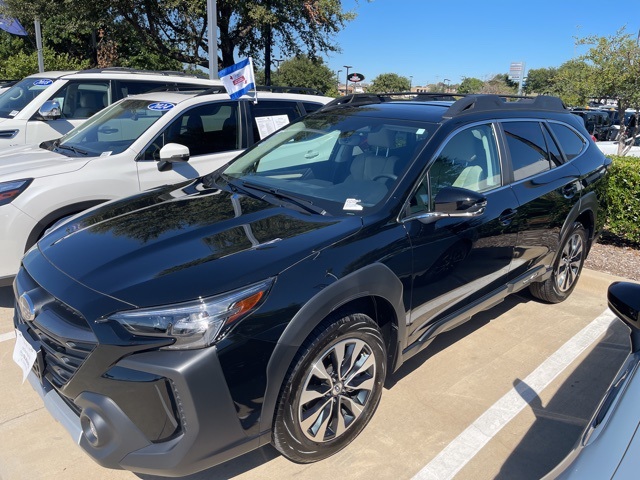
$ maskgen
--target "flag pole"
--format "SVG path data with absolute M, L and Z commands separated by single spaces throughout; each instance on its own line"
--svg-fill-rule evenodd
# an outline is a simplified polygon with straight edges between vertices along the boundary
M 207 0 L 208 33 L 209 64 L 209 79 L 218 79 L 218 61 L 217 38 L 217 9 L 216 0 Z
M 255 72 L 252 60 L 252 57 L 249 57 L 249 62 L 252 74 L 254 78 L 254 104 L 258 104 L 258 92 L 257 85 L 255 81 Z
M 36 37 L 36 42 L 38 62 L 39 71 L 40 73 L 44 72 L 43 48 L 40 22 L 37 16 L 34 21 L 34 25 Z

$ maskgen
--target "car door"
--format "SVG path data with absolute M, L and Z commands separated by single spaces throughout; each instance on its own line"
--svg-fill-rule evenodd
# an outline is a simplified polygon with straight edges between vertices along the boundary
M 501 124 L 508 152 L 509 163 L 512 177 L 512 188 L 518 200 L 517 218 L 518 236 L 510 278 L 516 278 L 540 265 L 548 265 L 552 262 L 560 241 L 560 231 L 571 209 L 580 198 L 580 173 L 571 162 L 565 162 L 555 141 L 548 130 L 546 122 L 536 120 L 503 121 Z
M 73 80 L 68 82 L 61 88 L 47 99 L 58 101 L 61 111 L 61 118 L 47 121 L 32 118 L 27 122 L 26 139 L 26 144 L 37 143 L 46 140 L 59 138 L 75 127 L 83 123 L 88 118 L 104 108 L 109 104 L 109 80 Z
M 413 276 L 409 339 L 410 344 L 431 327 L 453 319 L 468 306 L 504 288 L 512 259 L 517 232 L 512 222 L 517 206 L 517 201 L 510 187 L 504 183 L 496 132 L 493 124 L 485 123 L 465 128 L 450 137 L 439 153 L 410 201 L 408 219 L 405 223 L 413 251 Z M 486 207 L 482 215 L 456 218 L 438 217 L 434 208 L 434 202 L 438 193 L 448 187 L 457 187 L 480 193 L 486 197 Z
M 186 109 L 179 115 L 154 138 L 139 157 L 137 164 L 140 187 L 143 190 L 164 184 L 177 183 L 186 179 L 194 178 L 207 174 L 225 164 L 239 154 L 241 149 L 241 102 L 223 101 L 213 101 Z M 160 172 L 159 167 L 160 149 L 169 143 L 181 144 L 189 148 L 190 158 L 188 162 L 171 164 Z

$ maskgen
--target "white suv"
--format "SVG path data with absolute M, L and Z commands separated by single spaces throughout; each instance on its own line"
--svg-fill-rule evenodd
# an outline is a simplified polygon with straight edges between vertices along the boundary
M 143 93 L 160 88 L 213 87 L 222 83 L 218 80 L 212 80 L 185 75 L 175 72 L 156 72 L 114 68 L 79 71 L 45 72 L 27 77 L 13 85 L 0 96 L 0 149 L 10 146 L 32 144 L 58 138 L 83 122 L 98 111 L 116 101 L 131 95 Z
M 204 175 L 227 163 L 244 149 L 291 120 L 320 108 L 333 99 L 321 96 L 281 93 L 259 93 L 258 104 L 247 98 L 232 102 L 226 93 L 154 92 L 126 98 L 108 107 L 58 140 L 44 142 L 39 146 L 27 146 L 8 148 L 0 152 L 0 285 L 7 284 L 17 271 L 23 254 L 52 225 L 62 219 L 103 202 L 164 184 L 174 183 Z

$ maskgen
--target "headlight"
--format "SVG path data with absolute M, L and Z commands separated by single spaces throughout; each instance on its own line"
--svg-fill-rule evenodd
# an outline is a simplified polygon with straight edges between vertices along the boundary
M 9 203 L 25 190 L 32 181 L 34 179 L 23 179 L 17 180 L 4 182 L 0 182 L 0 206 Z
M 266 297 L 275 279 L 269 279 L 256 284 L 220 295 L 179 304 L 121 312 L 111 315 L 107 320 L 115 320 L 130 332 L 136 335 L 166 337 L 175 339 L 175 343 L 163 348 L 168 349 L 194 349 L 207 347 L 213 344 L 223 329 L 244 317 L 259 307 Z

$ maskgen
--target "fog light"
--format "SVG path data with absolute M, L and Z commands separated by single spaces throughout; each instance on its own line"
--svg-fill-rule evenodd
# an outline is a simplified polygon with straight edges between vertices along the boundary
M 94 411 L 90 409 L 85 409 L 81 415 L 80 420 L 83 433 L 88 442 L 94 447 L 98 447 L 104 444 L 108 441 L 108 428 L 105 421 Z

